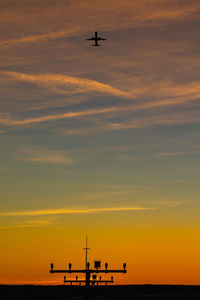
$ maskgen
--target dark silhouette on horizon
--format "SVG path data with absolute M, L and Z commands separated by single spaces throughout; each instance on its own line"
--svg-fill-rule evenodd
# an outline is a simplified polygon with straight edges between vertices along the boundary
M 95 44 L 91 46 L 100 46 L 102 45 L 98 44 L 98 41 L 103 41 L 107 39 L 99 37 L 98 36 L 98 32 L 95 32 L 95 37 L 93 37 L 85 40 L 92 41 L 90 40 L 95 41 Z
M 87 235 L 86 238 L 86 247 L 83 249 L 86 251 L 85 260 L 85 269 L 82 269 L 72 270 L 72 265 L 73 264 L 69 263 L 69 269 L 67 270 L 54 270 L 54 266 L 52 262 L 51 265 L 50 273 L 70 273 L 68 274 L 75 273 L 81 273 L 85 274 L 85 280 L 79 280 L 77 275 L 75 280 L 67 280 L 65 275 L 64 278 L 64 283 L 70 283 L 71 285 L 74 283 L 81 285 L 81 283 L 83 283 L 88 287 L 92 285 L 98 285 L 104 283 L 105 283 L 106 286 L 108 283 L 113 283 L 113 277 L 112 275 L 110 280 L 102 280 L 100 275 L 98 279 L 97 274 L 101 273 L 99 274 L 106 273 L 104 274 L 113 273 L 127 273 L 126 267 L 126 263 L 123 264 L 123 269 L 119 270 L 115 270 L 113 269 L 109 270 L 108 267 L 108 263 L 105 263 L 105 269 L 101 269 L 101 262 L 99 261 L 95 261 L 94 264 L 94 268 L 92 269 L 90 268 L 90 264 L 88 261 L 88 251 L 89 249 L 87 243 Z M 92 278 L 91 280 L 91 276 L 92 274 Z
M 0 296 L 2 300 L 18 299 L 23 300 L 45 300 L 43 299 L 53 300 L 57 299 L 64 300 L 80 299 L 87 300 L 97 299 L 106 300 L 153 300 L 157 299 L 174 300 L 200 300 L 200 286 L 166 285 L 124 285 L 116 286 L 118 285 L 106 286 L 91 286 L 89 289 L 85 286 L 74 286 L 60 285 L 56 286 L 22 285 L 17 285 L 13 286 L 9 285 L 0 285 Z

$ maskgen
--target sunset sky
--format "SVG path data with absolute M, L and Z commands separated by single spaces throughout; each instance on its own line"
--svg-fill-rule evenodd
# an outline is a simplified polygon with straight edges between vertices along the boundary
M 0 5 L 0 198 L 0 235 L 1 239 L 0 262 L 0 283 L 15 284 L 19 283 L 62 284 L 63 276 L 49 274 L 50 263 L 54 262 L 56 268 L 66 268 L 70 261 L 75 268 L 84 268 L 84 256 L 85 236 L 88 235 L 90 249 L 89 262 L 99 259 L 113 268 L 121 268 L 126 261 L 128 273 L 114 276 L 115 284 L 200 284 L 200 198 L 200 0 L 1 0 Z M 101 42 L 102 47 L 92 47 L 93 42 L 85 40 L 93 35 L 95 31 L 108 40 Z

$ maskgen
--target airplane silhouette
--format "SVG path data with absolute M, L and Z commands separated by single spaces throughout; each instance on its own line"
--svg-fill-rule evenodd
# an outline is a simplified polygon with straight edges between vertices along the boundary
M 95 44 L 91 46 L 102 46 L 98 44 L 98 41 L 102 40 L 106 40 L 106 39 L 99 37 L 98 36 L 98 32 L 95 32 L 95 37 L 93 37 L 85 40 L 90 40 L 88 41 L 92 40 L 95 41 Z

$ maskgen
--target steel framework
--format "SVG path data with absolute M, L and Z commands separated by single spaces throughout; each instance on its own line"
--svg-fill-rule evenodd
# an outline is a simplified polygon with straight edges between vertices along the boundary
M 94 266 L 94 268 L 90 268 L 90 264 L 88 261 L 88 249 L 89 251 L 87 238 L 86 236 L 86 247 L 84 248 L 85 252 L 85 269 L 72 269 L 72 265 L 73 264 L 69 263 L 69 269 L 67 270 L 54 270 L 54 265 L 55 264 L 51 263 L 50 273 L 66 273 L 73 274 L 71 273 L 81 274 L 85 274 L 85 280 L 79 280 L 77 275 L 75 280 L 67 280 L 65 275 L 64 278 L 64 283 L 70 283 L 71 285 L 74 283 L 81 285 L 81 283 L 84 283 L 86 287 L 93 285 L 98 285 L 104 283 L 107 285 L 109 283 L 113 283 L 113 277 L 112 275 L 111 280 L 101 280 L 101 276 L 100 275 L 97 279 L 97 274 L 119 273 L 127 273 L 126 267 L 126 263 L 123 264 L 123 269 L 119 270 L 112 269 L 108 269 L 108 263 L 105 263 L 105 269 L 101 269 L 101 265 L 100 261 L 95 261 Z M 91 276 L 92 274 L 92 278 L 91 280 Z

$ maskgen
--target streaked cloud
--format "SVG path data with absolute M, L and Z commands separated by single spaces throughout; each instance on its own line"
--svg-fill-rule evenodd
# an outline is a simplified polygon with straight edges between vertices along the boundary
M 185 153 L 180 151 L 176 151 L 174 152 L 165 152 L 159 153 L 156 155 L 162 157 L 166 157 L 175 156 L 182 155 Z
M 66 76 L 67 75 L 55 74 L 49 74 L 31 75 L 22 73 L 12 72 L 1 71 L 1 73 L 16 80 L 24 82 L 32 83 L 46 88 L 50 90 L 59 94 L 64 94 L 68 95 L 76 93 L 88 93 L 93 92 L 109 94 L 122 97 L 131 97 L 128 93 L 117 89 L 113 87 L 108 84 L 106 84 L 93 80 L 83 78 Z
M 46 150 L 42 150 L 32 149 L 34 150 L 29 149 L 25 150 L 24 148 L 23 152 L 23 156 L 19 159 L 32 163 L 36 163 L 53 164 L 60 164 L 69 165 L 73 164 L 73 160 L 65 153 L 62 151 L 58 151 Z
M 129 129 L 135 129 L 149 127 L 149 126 L 154 127 L 159 126 L 157 125 L 163 126 L 179 124 L 198 124 L 200 121 L 200 114 L 198 110 L 194 112 L 186 112 L 177 114 L 175 113 L 168 114 L 152 115 L 144 118 L 144 117 L 137 118 L 130 120 L 126 122 L 110 123 L 105 124 L 105 126 L 104 130 L 113 130 L 113 131 Z
M 94 109 L 84 111 L 72 112 L 67 112 L 62 114 L 54 115 L 49 115 L 38 117 L 28 119 L 20 120 L 15 120 L 4 118 L 0 118 L 0 123 L 6 125 L 24 125 L 29 124 L 40 123 L 50 121 L 60 120 L 64 119 L 81 117 L 109 113 L 117 110 L 117 108 L 115 107 L 110 107 L 112 108 Z
M 111 122 L 105 121 L 97 122 L 98 126 L 94 125 L 93 128 L 86 129 L 79 128 L 67 130 L 63 134 L 76 135 L 83 135 L 87 133 L 93 133 L 99 131 L 113 131 L 125 129 L 131 129 L 144 128 L 148 126 L 155 127 L 159 125 L 185 124 L 192 123 L 200 123 L 199 115 L 199 111 L 197 109 L 194 113 L 193 111 L 178 113 L 179 114 L 173 113 L 169 114 L 165 112 L 154 115 L 149 115 L 145 117 L 141 116 L 138 116 L 134 118 L 127 117 L 128 121 L 118 122 Z M 0 117 L 0 123 L 9 126 L 16 126 L 34 124 L 52 121 L 67 119 L 72 119 L 77 118 L 94 116 L 112 114 L 119 114 L 123 112 L 132 112 L 145 109 L 143 108 L 147 106 L 149 109 L 155 107 L 156 105 L 142 105 L 138 107 L 134 105 L 122 107 L 118 106 L 109 107 L 101 109 L 93 109 L 80 111 L 68 112 L 60 114 L 54 115 L 47 115 L 25 119 L 19 120 L 6 117 Z M 159 103 L 157 107 L 160 107 Z
M 9 229 L 21 229 L 28 228 L 32 228 L 37 227 L 35 225 L 27 224 L 23 224 L 21 225 L 4 225 L 0 226 L 0 230 Z
M 4 217 L 25 216 L 34 216 L 53 215 L 72 214 L 88 214 L 95 213 L 114 212 L 121 212 L 136 211 L 151 210 L 156 208 L 136 207 L 114 207 L 112 208 L 97 208 L 77 209 L 69 209 L 65 208 L 61 209 L 40 210 L 26 211 L 18 211 L 2 212 L 1 211 L 0 216 Z
M 95 107 L 84 109 L 80 109 L 75 99 L 74 102 L 77 108 L 70 111 L 54 114 L 47 114 L 44 112 L 38 116 L 21 119 L 16 119 L 5 113 L 0 116 L 0 123 L 9 126 L 21 126 L 30 124 L 34 124 L 65 119 L 69 119 L 85 117 L 90 117 L 99 115 L 111 117 L 113 114 L 122 116 L 128 113 L 134 113 L 138 111 L 142 111 L 156 109 L 164 109 L 165 107 L 182 106 L 186 105 L 191 102 L 196 103 L 200 97 L 200 87 L 199 82 L 180 84 L 168 80 L 155 83 L 154 78 L 150 82 L 130 80 L 135 88 L 127 88 L 127 91 L 122 91 L 113 87 L 110 85 L 101 83 L 97 81 L 57 74 L 47 74 L 33 75 L 22 73 L 1 71 L 0 73 L 15 81 L 31 83 L 35 85 L 43 87 L 48 91 L 59 94 L 66 94 L 66 96 L 82 94 L 91 94 L 88 99 L 89 100 L 96 93 L 102 93 L 106 95 L 110 95 L 131 100 L 119 103 L 111 106 L 104 103 L 104 105 L 99 108 Z M 106 126 L 109 129 L 117 130 L 119 128 L 140 128 L 145 126 L 144 123 L 145 121 L 143 117 L 139 118 L 137 115 L 136 122 L 134 125 L 129 121 L 130 117 L 127 118 L 127 122 L 122 124 L 113 123 Z M 66 134 L 71 135 L 81 135 L 94 132 L 94 127 L 77 129 L 74 128 L 66 129 Z M 158 120 L 159 115 L 151 125 L 155 126 L 155 122 L 159 124 Z M 58 101 L 57 106 L 64 105 L 63 99 L 62 104 Z M 104 126 L 101 126 L 101 122 L 99 122 L 99 127 L 101 131 Z M 27 108 L 31 109 L 32 101 Z M 49 102 L 45 102 L 47 108 Z M 148 100 L 149 96 L 152 100 Z M 178 112 L 178 120 L 180 114 Z M 87 99 L 82 100 L 87 102 Z M 171 116 L 168 117 L 172 120 Z
M 47 40 L 48 39 L 55 39 L 59 38 L 66 37 L 70 34 L 77 32 L 78 28 L 72 28 L 74 29 L 69 30 L 53 32 L 50 32 L 42 34 L 26 36 L 27 37 L 13 39 L 1 41 L 0 44 L 1 47 L 7 47 L 16 45 L 20 45 L 26 43 L 33 43 Z
M 183 1 L 180 6 L 180 1 L 176 0 L 173 1 L 169 0 L 162 2 L 156 0 L 152 0 L 149 6 L 149 0 L 138 1 L 126 0 L 122 2 L 118 0 L 109 0 L 109 6 L 106 0 L 94 0 L 91 9 L 91 2 L 87 0 L 83 4 L 80 0 L 78 5 L 75 3 L 65 3 L 62 1 L 57 1 L 53 5 L 51 1 L 45 1 L 46 5 L 34 1 L 35 4 L 30 7 L 26 2 L 22 2 L 17 6 L 3 5 L 0 16 L 4 23 L 8 22 L 7 27 L 17 23 L 23 37 L 4 40 L 0 43 L 1 46 L 8 46 L 39 41 L 44 41 L 47 39 L 54 39 L 89 30 L 91 28 L 95 28 L 96 24 L 101 24 L 101 29 L 106 30 L 114 30 L 152 26 L 159 26 L 164 23 L 171 21 L 188 17 L 199 10 L 199 4 L 195 1 L 187 2 Z M 41 33 L 34 36 L 29 29 L 32 24 L 36 31 Z M 60 20 L 62 20 L 62 26 L 68 30 L 59 31 Z
M 20 229 L 29 228 L 42 227 L 54 224 L 56 224 L 48 221 L 49 220 L 31 220 L 33 221 L 28 221 L 22 224 L 8 225 L 0 225 L 0 229 Z

